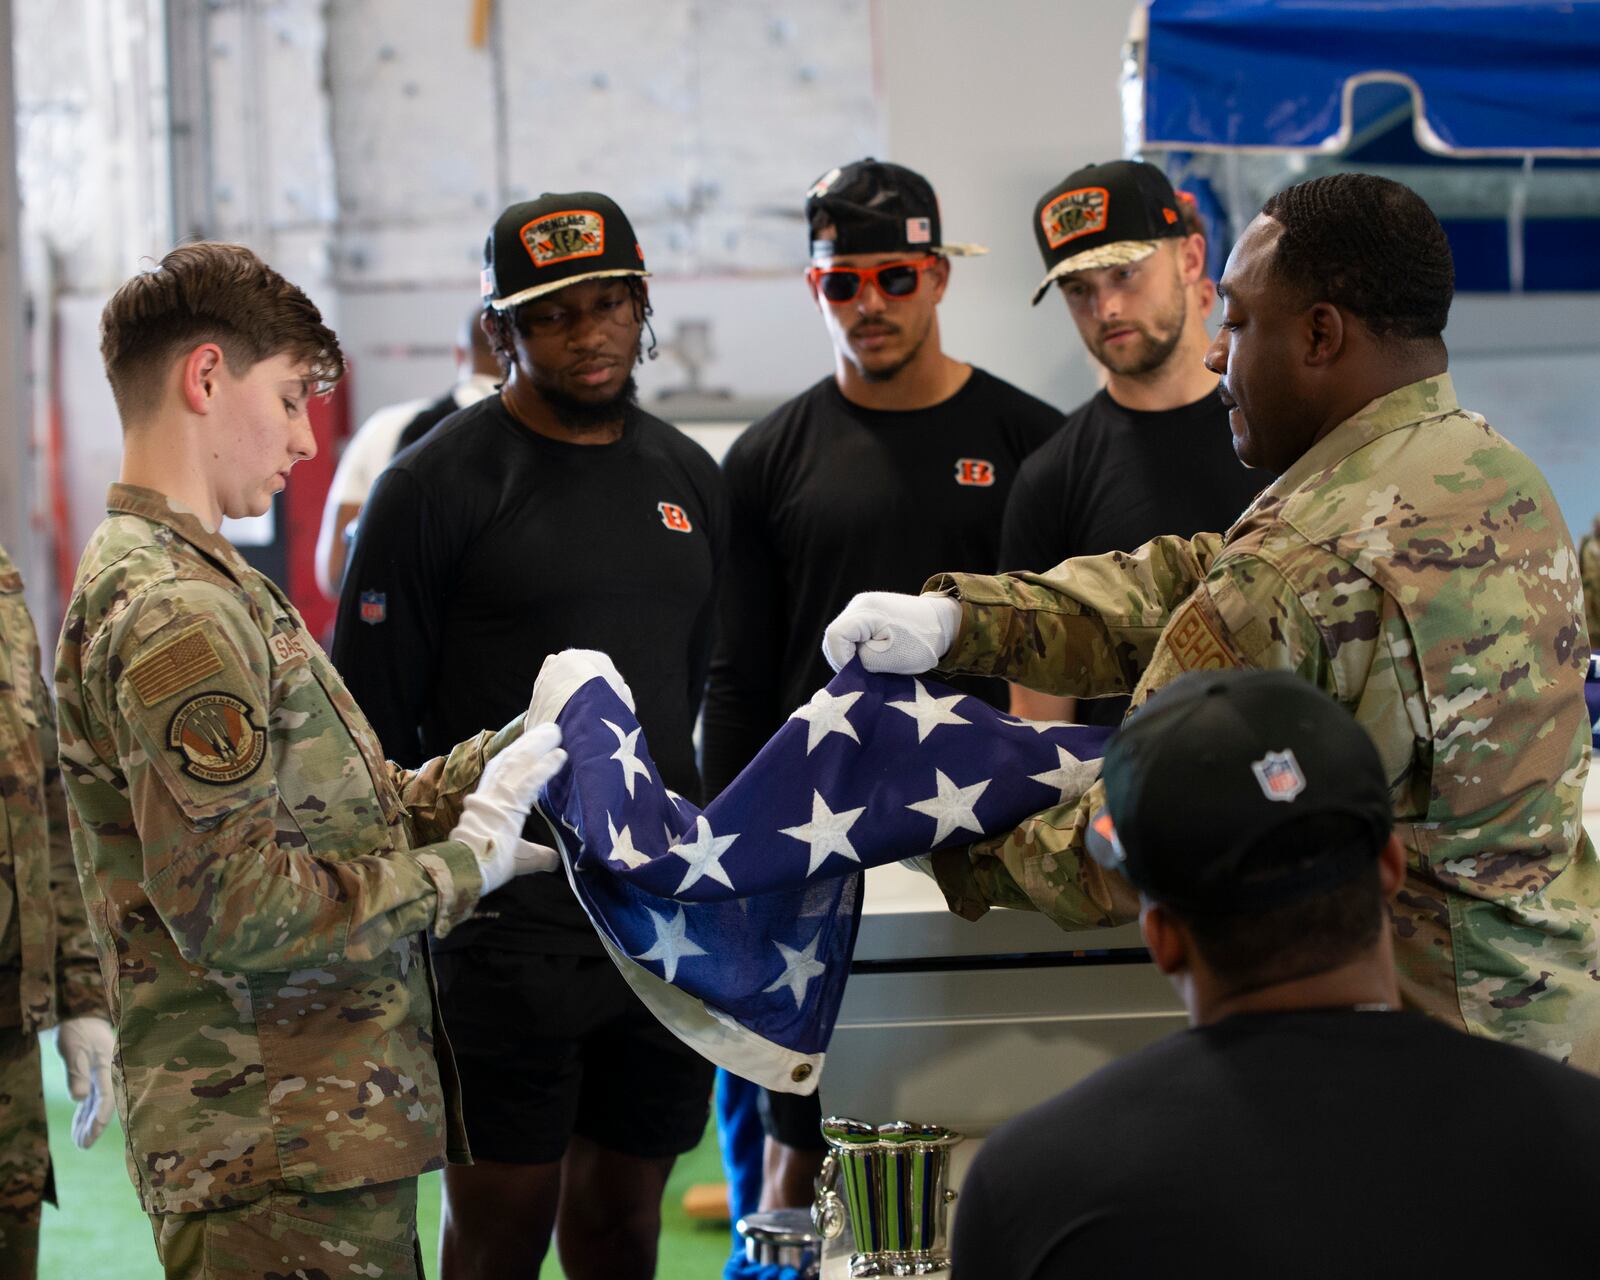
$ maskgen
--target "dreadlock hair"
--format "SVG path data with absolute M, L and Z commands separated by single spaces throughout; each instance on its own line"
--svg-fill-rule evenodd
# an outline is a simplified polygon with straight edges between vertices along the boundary
M 658 345 L 651 321 L 653 310 L 643 279 L 637 276 L 624 276 L 621 280 L 631 299 L 634 316 L 642 325 L 641 343 L 637 362 L 657 359 Z M 508 310 L 497 310 L 486 303 L 484 309 L 492 349 L 507 370 L 515 361 L 513 336 L 523 304 Z M 648 334 L 648 343 L 643 342 L 643 334 Z
M 1365 173 L 1337 173 L 1302 182 L 1270 197 L 1261 211 L 1282 226 L 1271 268 L 1280 280 L 1311 301 L 1329 301 L 1358 317 L 1374 335 L 1406 341 L 1437 340 L 1445 328 L 1454 288 L 1453 258 L 1445 232 L 1426 202 L 1411 189 L 1395 181 Z

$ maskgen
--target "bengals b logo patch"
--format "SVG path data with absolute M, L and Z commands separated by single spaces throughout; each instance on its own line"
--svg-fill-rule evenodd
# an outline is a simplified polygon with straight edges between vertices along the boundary
M 667 529 L 678 532 L 692 532 L 693 527 L 691 521 L 682 507 L 676 504 L 662 501 L 656 504 L 663 524 Z
M 993 464 L 987 460 L 971 458 L 960 458 L 955 465 L 955 479 L 958 484 L 971 487 L 991 487 L 995 482 L 995 470 Z

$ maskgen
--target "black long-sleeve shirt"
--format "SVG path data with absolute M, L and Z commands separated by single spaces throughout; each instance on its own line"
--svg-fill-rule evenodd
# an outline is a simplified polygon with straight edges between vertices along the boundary
M 532 684 L 546 655 L 568 647 L 599 648 L 610 655 L 633 691 L 652 756 L 666 785 L 689 797 L 700 794 L 691 738 L 709 664 L 715 580 L 727 540 L 722 481 L 709 454 L 675 428 L 636 409 L 629 412 L 621 439 L 605 445 L 572 445 L 539 435 L 511 417 L 496 394 L 453 415 L 399 456 L 380 478 L 363 514 L 341 597 L 333 658 L 392 759 L 409 766 L 438 754 L 484 727 L 498 727 L 527 709 Z M 445 945 L 483 942 L 541 951 L 596 952 L 600 948 L 563 875 L 521 877 L 486 899 Z M 550 842 L 543 822 L 534 818 L 527 838 Z
M 1159 535 L 1226 531 L 1271 478 L 1243 466 L 1233 452 L 1227 411 L 1215 390 L 1192 403 L 1172 410 L 1142 411 L 1124 408 L 1103 389 L 1067 417 L 1064 427 L 1022 465 L 1006 506 L 1001 543 L 1001 569 L 1044 571 L 1070 558 L 1133 550 Z M 1129 707 L 1128 697 L 1079 700 L 1078 719 L 1087 724 L 1117 725 Z
M 819 648 L 823 629 L 855 593 L 872 590 L 915 592 L 937 571 L 994 571 L 1006 498 L 1021 461 L 1060 427 L 1059 411 L 976 367 L 960 390 L 939 405 L 903 412 L 869 410 L 850 403 L 830 376 L 754 425 L 734 443 L 723 464 L 729 492 L 731 540 L 704 723 L 704 764 L 708 794 L 716 794 L 745 766 L 789 714 L 832 676 Z M 999 705 L 1006 697 L 1001 681 L 984 681 L 971 687 Z

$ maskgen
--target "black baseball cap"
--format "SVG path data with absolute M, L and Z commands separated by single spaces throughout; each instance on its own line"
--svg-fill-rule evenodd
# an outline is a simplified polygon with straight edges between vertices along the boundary
M 643 251 L 625 214 L 611 198 L 595 192 L 546 193 L 534 200 L 514 204 L 501 213 L 485 243 L 482 289 L 485 305 L 503 311 L 583 280 L 610 277 L 647 276 Z
M 805 207 L 811 258 L 890 252 L 935 253 L 950 256 L 972 256 L 988 252 L 982 245 L 944 244 L 938 202 L 931 184 L 921 175 L 906 167 L 869 158 L 831 169 L 808 188 Z
M 1072 272 L 1123 265 L 1151 255 L 1161 240 L 1187 235 L 1177 194 L 1161 169 L 1151 163 L 1120 160 L 1081 168 L 1050 189 L 1035 205 L 1033 230 L 1048 272 L 1032 296 L 1036 306 L 1054 281 Z
M 1373 865 L 1393 826 L 1387 779 L 1373 742 L 1352 716 L 1305 679 L 1288 672 L 1222 671 L 1189 673 L 1157 692 L 1128 719 L 1109 744 L 1102 764 L 1107 804 L 1091 818 L 1085 842 L 1095 861 L 1124 875 L 1143 895 L 1181 910 L 1210 914 L 1250 912 L 1324 891 Z M 1340 815 L 1351 821 L 1330 826 L 1339 838 L 1311 847 L 1291 836 L 1280 849 L 1269 842 L 1275 831 L 1313 816 Z

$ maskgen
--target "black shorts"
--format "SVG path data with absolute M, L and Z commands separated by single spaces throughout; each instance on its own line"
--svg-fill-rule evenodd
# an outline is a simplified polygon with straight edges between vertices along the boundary
M 469 947 L 433 954 L 446 1027 L 460 1073 L 466 1127 L 473 1156 L 508 1163 L 537 1164 L 559 1161 L 572 1134 L 579 1134 L 610 1150 L 646 1159 L 681 1155 L 697 1146 L 707 1123 L 714 1068 L 661 1026 L 641 1003 L 606 956 L 546 955 Z
M 762 1089 L 759 1096 L 758 1107 L 764 1134 L 792 1148 L 808 1151 L 826 1151 L 826 1144 L 821 1133 L 822 1110 L 818 1094 L 801 1095 Z

